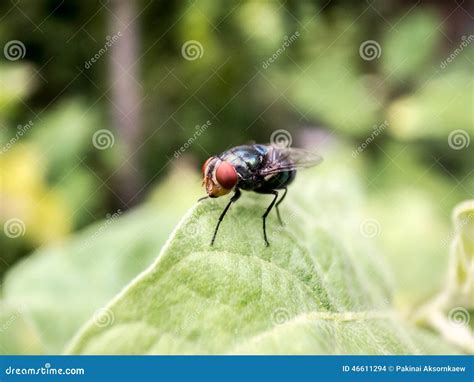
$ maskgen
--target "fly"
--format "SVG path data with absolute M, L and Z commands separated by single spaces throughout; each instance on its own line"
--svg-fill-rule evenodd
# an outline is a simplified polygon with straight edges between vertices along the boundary
M 278 207 L 284 199 L 287 193 L 287 187 L 295 178 L 297 169 L 310 167 L 320 164 L 324 158 L 314 152 L 297 148 L 283 148 L 274 145 L 256 144 L 238 146 L 206 160 L 202 167 L 203 182 L 208 196 L 201 198 L 200 200 L 222 196 L 234 191 L 233 195 L 219 217 L 211 242 L 211 247 L 214 243 L 219 227 L 231 204 L 236 202 L 241 197 L 241 190 L 251 191 L 263 194 L 273 195 L 273 199 L 262 216 L 263 222 L 263 233 L 265 245 L 269 246 L 266 230 L 266 218 L 274 206 L 280 223 L 283 225 Z M 281 198 L 277 201 L 279 194 L 278 190 L 284 190 Z

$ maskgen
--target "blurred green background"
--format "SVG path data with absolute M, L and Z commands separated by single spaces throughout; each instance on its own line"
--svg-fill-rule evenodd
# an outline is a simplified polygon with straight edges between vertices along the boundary
M 202 194 L 198 171 L 203 160 L 230 147 L 249 142 L 269 142 L 273 134 L 282 128 L 294 146 L 329 151 L 360 177 L 368 197 L 367 214 L 378 223 L 375 239 L 394 272 L 397 304 L 403 307 L 415 305 L 435 292 L 443 282 L 452 228 L 449 214 L 457 203 L 473 197 L 473 59 L 472 11 L 467 4 L 439 1 L 262 1 L 218 2 L 209 0 L 176 2 L 103 0 L 99 2 L 26 0 L 0 3 L 0 147 L 0 223 L 0 280 L 25 277 L 23 290 L 26 295 L 49 277 L 54 280 L 70 270 L 73 288 L 84 299 L 70 300 L 69 317 L 80 317 L 45 345 L 56 350 L 94 308 L 100 306 L 153 260 L 179 218 Z M 89 298 L 95 302 L 81 316 L 79 302 Z M 48 286 L 52 296 L 65 286 L 59 281 Z M 44 272 L 36 276 L 28 275 L 28 262 Z M 81 288 L 90 283 L 97 295 L 93 297 Z M 9 300 L 7 282 L 1 292 Z M 152 221 L 155 230 L 146 232 Z M 96 270 L 92 264 L 105 262 Z M 107 268 L 107 276 L 98 271 Z

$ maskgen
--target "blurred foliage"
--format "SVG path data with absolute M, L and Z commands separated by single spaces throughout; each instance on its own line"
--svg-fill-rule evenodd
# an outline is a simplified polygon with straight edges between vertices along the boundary
M 187 208 L 196 200 L 200 192 L 196 175 L 186 167 L 178 168 L 151 196 L 150 200 L 138 209 L 121 216 L 123 211 L 117 211 L 105 220 L 91 226 L 69 240 L 53 247 L 39 251 L 13 269 L 5 280 L 4 295 L 7 300 L 23 306 L 22 315 L 30 318 L 35 324 L 42 344 L 47 353 L 59 353 L 84 321 L 108 301 L 155 259 L 171 231 Z
M 474 135 L 472 115 L 468 112 L 472 107 L 472 83 L 467 79 L 472 71 L 467 68 L 465 70 L 449 73 L 442 77 L 426 81 L 422 88 L 407 96 L 401 97 L 391 104 L 388 112 L 392 127 L 391 131 L 395 136 L 405 140 L 422 139 L 437 139 L 444 140 L 452 130 L 463 129 Z M 469 153 L 473 155 L 474 151 L 470 149 Z
M 32 91 L 34 79 L 32 79 L 33 72 L 32 71 L 31 65 L 22 63 L 15 65 L 5 65 L 4 63 L 0 63 L 0 78 L 1 82 L 0 103 L 0 109 L 2 112 L 0 115 L 0 123 L 5 124 L 8 116 L 13 113 L 19 108 L 19 104 L 18 100 L 25 99 Z M 2 128 L 2 135 L 7 133 Z
M 45 242 L 52 242 L 65 236 L 71 230 L 70 219 L 71 212 L 70 207 L 58 192 L 47 184 L 42 165 L 42 157 L 38 150 L 28 145 L 13 147 L 7 154 L 0 156 L 0 172 L 2 179 L 2 188 L 0 196 L 0 221 L 5 229 L 0 238 L 0 245 L 5 251 L 2 257 L 3 261 L 0 265 L 0 272 L 7 269 L 24 246 L 31 249 L 41 245 Z M 5 232 L 9 219 L 19 219 L 24 225 L 19 231 L 21 239 L 7 236 Z
M 381 44 L 382 48 L 381 63 L 382 72 L 386 78 L 389 85 L 396 87 L 406 87 L 414 84 L 418 85 L 423 83 L 429 76 L 436 72 L 430 68 L 436 53 L 437 46 L 440 42 L 440 38 L 439 33 L 435 31 L 440 23 L 438 15 L 429 9 L 417 9 L 410 13 L 404 18 L 397 20 L 395 25 L 385 31 Z
M 0 355 L 11 354 L 25 355 L 30 354 L 35 355 L 44 353 L 45 349 L 42 345 L 38 334 L 32 321 L 28 317 L 22 306 L 14 303 L 6 303 L 0 299 L 0 321 L 2 324 L 0 330 Z
M 251 141 L 268 142 L 273 131 L 284 128 L 292 134 L 294 146 L 304 145 L 324 150 L 341 144 L 337 160 L 342 160 L 347 171 L 341 176 L 360 176 L 368 196 L 366 213 L 380 223 L 381 231 L 375 239 L 394 274 L 393 294 L 397 307 L 407 311 L 438 291 L 448 262 L 446 238 L 451 237 L 450 214 L 456 203 L 473 197 L 474 179 L 472 172 L 474 140 L 472 76 L 473 44 L 462 45 L 470 35 L 465 10 L 438 0 L 430 3 L 381 1 L 355 3 L 348 0 L 332 1 L 255 1 L 219 3 L 209 0 L 178 2 L 138 0 L 139 64 L 143 139 L 137 150 L 142 193 L 149 201 L 124 216 L 92 245 L 108 259 L 117 253 L 114 244 L 132 240 L 150 221 L 158 222 L 156 236 L 145 237 L 138 266 L 105 278 L 103 268 L 84 270 L 80 260 L 95 257 L 98 252 L 81 248 L 79 244 L 104 224 L 104 217 L 127 209 L 128 201 L 121 200 L 116 174 L 128 159 L 111 115 L 117 108 L 112 103 L 109 53 L 87 70 L 83 64 L 96 54 L 115 30 L 110 30 L 111 4 L 73 1 L 23 0 L 17 7 L 8 2 L 0 3 L 0 14 L 7 15 L 0 24 L 0 48 L 12 40 L 21 40 L 27 50 L 24 58 L 12 62 L 0 56 L 0 224 L 0 280 L 6 273 L 9 283 L 27 273 L 28 263 L 41 264 L 34 280 L 52 278 L 43 288 L 24 281 L 24 297 L 36 289 L 47 302 L 44 307 L 33 305 L 33 317 L 44 324 L 51 313 L 55 320 L 64 320 L 56 334 L 41 334 L 44 349 L 57 351 L 87 317 L 110 298 L 153 259 L 181 213 L 190 205 L 198 184 L 193 173 L 182 170 L 172 156 L 195 133 L 195 127 L 211 120 L 212 124 L 185 153 L 196 170 L 206 158 L 229 147 Z M 114 147 L 98 151 L 92 143 L 93 133 L 108 128 L 116 137 Z M 184 42 L 196 39 L 203 47 L 202 57 L 194 61 L 184 60 L 181 50 Z M 362 42 L 373 40 L 381 46 L 380 58 L 363 60 L 359 51 Z M 26 229 L 15 239 L 5 234 L 5 224 L 12 218 L 21 219 Z M 97 296 L 82 304 L 71 298 L 72 289 L 88 295 L 95 279 Z M 356 156 L 350 155 L 386 120 L 386 128 Z M 57 287 L 64 287 L 63 298 L 69 309 L 52 308 Z M 453 149 L 449 135 L 460 129 L 467 144 Z M 289 46 L 266 68 L 263 64 L 296 35 Z M 9 299 L 3 318 L 19 307 Z M 166 174 L 182 177 L 167 189 Z M 65 267 L 71 274 L 70 281 L 63 272 Z M 133 245 L 127 257 L 135 256 Z M 22 256 L 26 260 L 13 267 Z M 18 132 L 31 125 L 22 135 Z
M 416 314 L 417 322 L 432 328 L 438 332 L 446 339 L 455 343 L 466 352 L 472 353 L 474 340 L 474 326 L 470 319 L 474 311 L 474 199 L 459 204 L 453 211 L 452 218 L 455 230 L 452 236 L 452 242 L 450 246 L 450 255 L 447 274 L 444 284 L 437 295 L 432 298 L 420 308 Z M 457 319 L 458 323 L 465 323 L 453 328 L 452 319 Z

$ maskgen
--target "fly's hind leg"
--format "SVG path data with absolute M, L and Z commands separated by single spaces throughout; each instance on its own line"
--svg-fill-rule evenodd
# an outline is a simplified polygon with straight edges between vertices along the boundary
M 272 201 L 265 212 L 262 216 L 263 222 L 263 231 L 265 244 L 268 248 L 269 244 L 266 232 L 266 218 L 275 204 L 276 201 L 278 197 L 278 192 L 275 190 L 270 190 L 263 192 L 264 191 L 259 191 L 260 193 L 269 194 L 273 194 L 274 196 L 273 200 Z
M 282 196 L 278 202 L 277 202 L 275 206 L 277 214 L 278 219 L 281 225 L 283 226 L 284 224 L 281 218 L 278 206 L 279 206 L 286 196 L 288 190 L 286 186 L 284 189 L 284 192 Z

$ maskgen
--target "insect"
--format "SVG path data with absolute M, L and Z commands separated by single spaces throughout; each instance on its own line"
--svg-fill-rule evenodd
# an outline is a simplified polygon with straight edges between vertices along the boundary
M 234 147 L 216 156 L 213 156 L 206 160 L 202 167 L 203 183 L 206 189 L 207 195 L 198 201 L 210 198 L 216 198 L 228 194 L 233 190 L 234 194 L 220 215 L 211 240 L 211 246 L 213 245 L 220 225 L 230 206 L 240 198 L 241 190 L 252 191 L 262 194 L 273 195 L 273 199 L 262 216 L 263 222 L 263 233 L 265 245 L 269 246 L 266 230 L 266 219 L 271 210 L 275 206 L 280 224 L 283 224 L 278 207 L 284 199 L 287 193 L 287 187 L 294 179 L 298 168 L 312 167 L 322 162 L 323 158 L 319 155 L 311 151 L 295 148 L 283 148 L 275 145 L 265 144 L 252 144 Z M 279 194 L 278 190 L 283 190 L 283 194 L 277 203 Z

